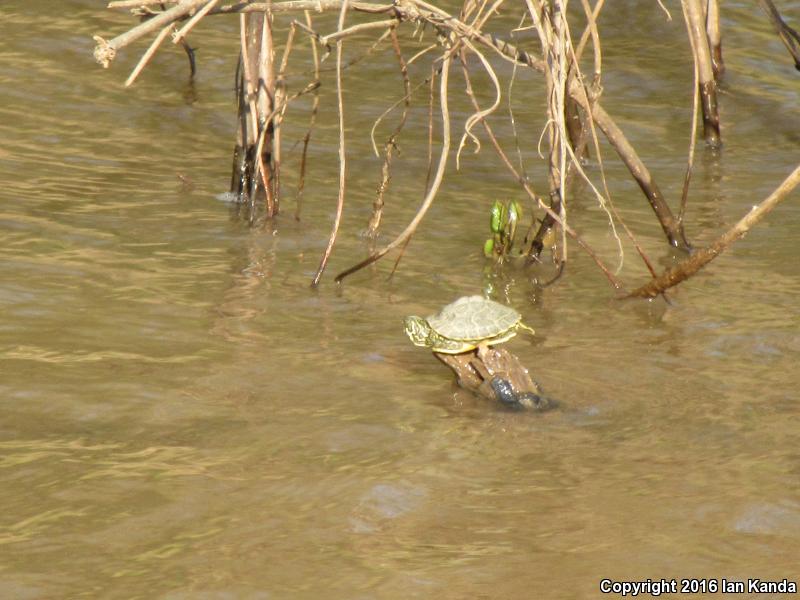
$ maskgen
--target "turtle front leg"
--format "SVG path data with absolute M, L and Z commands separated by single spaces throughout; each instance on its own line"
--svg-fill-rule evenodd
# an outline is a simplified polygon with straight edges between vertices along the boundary
M 535 335 L 535 330 L 532 328 L 521 322 L 519 322 L 517 326 L 519 326 L 517 327 L 526 331 L 532 335 Z

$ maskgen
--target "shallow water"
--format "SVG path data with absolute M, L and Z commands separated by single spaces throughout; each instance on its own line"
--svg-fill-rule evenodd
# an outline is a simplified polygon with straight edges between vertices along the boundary
M 185 57 L 167 47 L 130 90 L 121 86 L 145 45 L 123 53 L 108 72 L 93 63 L 91 34 L 114 36 L 130 21 L 92 1 L 63 1 L 60 15 L 47 15 L 50 4 L 38 1 L 0 7 L 0 232 L 0 596 L 11 598 L 579 598 L 597 596 L 600 579 L 800 578 L 800 441 L 797 434 L 800 283 L 796 236 L 800 221 L 796 194 L 721 258 L 671 294 L 671 302 L 620 302 L 592 262 L 573 247 L 565 277 L 543 291 L 518 270 L 490 274 L 480 254 L 490 199 L 518 194 L 485 145 L 481 154 L 465 153 L 459 175 L 454 170 L 391 281 L 389 259 L 335 287 L 332 275 L 365 256 L 364 229 L 381 169 L 366 134 L 374 119 L 403 92 L 389 47 L 351 68 L 346 83 L 350 153 L 348 197 L 342 230 L 322 286 L 308 288 L 331 227 L 338 173 L 333 78 L 327 73 L 300 222 L 293 220 L 293 194 L 309 98 L 288 112 L 285 211 L 276 222 L 252 229 L 220 198 L 228 183 L 234 126 L 232 84 L 237 32 L 235 19 L 215 18 L 195 33 L 200 72 L 194 89 L 186 84 Z M 796 75 L 755 4 L 724 4 L 727 75 L 721 100 L 725 148 L 718 155 L 699 147 L 687 217 L 688 235 L 698 245 L 713 239 L 771 191 L 795 165 L 800 129 Z M 622 4 L 619 21 L 603 20 L 605 105 L 631 138 L 674 205 L 682 183 L 690 120 L 691 74 L 680 16 L 667 23 L 662 12 Z M 456 389 L 441 364 L 404 338 L 401 319 L 484 289 L 519 308 L 538 336 L 519 336 L 508 344 L 562 407 L 547 414 L 509 413 Z M 388 202 L 383 242 L 401 230 L 421 200 L 426 166 L 426 100 L 422 94 L 410 119 Z M 646 249 L 661 266 L 671 263 L 658 227 L 638 190 L 606 147 L 606 167 L 613 198 Z M 574 197 L 572 222 L 612 265 L 617 250 L 602 212 L 585 191 Z M 519 74 L 514 109 L 523 141 L 539 138 L 539 104 L 523 98 L 535 77 Z M 621 276 L 631 288 L 646 279 L 629 244 Z M 459 132 L 469 111 L 454 73 L 453 127 Z M 523 144 L 527 157 L 535 156 L 535 142 Z

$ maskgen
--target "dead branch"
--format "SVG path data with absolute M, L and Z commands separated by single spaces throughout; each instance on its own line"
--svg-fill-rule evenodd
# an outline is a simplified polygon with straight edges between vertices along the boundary
M 234 14 L 250 12 L 264 12 L 268 10 L 275 12 L 303 11 L 307 10 L 319 12 L 340 9 L 342 0 L 292 0 L 281 2 L 241 2 L 221 7 L 212 12 L 212 14 Z M 143 7 L 165 3 L 164 0 L 117 0 L 109 2 L 107 8 L 124 8 Z M 365 2 L 351 2 L 349 6 L 352 10 L 371 13 L 380 12 L 387 12 L 391 9 L 391 5 L 381 5 Z M 176 4 L 183 0 L 167 0 L 167 3 Z
M 482 119 L 481 123 L 495 151 L 507 169 L 528 195 L 531 200 L 556 222 L 560 224 L 568 235 L 573 238 L 584 251 L 590 256 L 605 275 L 613 287 L 617 289 L 623 289 L 623 285 L 613 274 L 594 251 L 573 229 L 563 222 L 559 216 L 537 196 L 527 180 L 515 168 L 496 138 L 490 125 L 487 120 Z M 481 111 L 479 106 L 472 90 L 469 73 L 465 66 L 466 60 L 461 60 L 462 70 L 467 83 L 466 92 L 476 110 Z
M 703 114 L 704 132 L 706 143 L 713 147 L 721 146 L 720 124 L 717 101 L 716 88 L 711 56 L 706 30 L 701 0 L 681 0 L 682 6 L 686 20 L 689 24 L 689 34 L 692 39 L 692 48 L 699 73 L 699 83 Z
M 125 87 L 130 87 L 138 77 L 142 70 L 149 62 L 161 44 L 167 36 L 174 28 L 174 24 L 171 23 L 162 29 L 143 55 L 124 84 Z
M 800 182 L 800 165 L 780 184 L 781 185 L 759 204 L 755 206 L 735 225 L 707 247 L 696 251 L 687 259 L 668 269 L 656 278 L 630 293 L 627 297 L 641 297 L 652 298 L 683 281 L 689 278 L 724 251 L 733 243 L 743 237 L 793 190 Z
M 433 171 L 433 142 L 434 120 L 434 107 L 436 70 L 432 65 L 429 80 L 428 118 L 427 157 L 427 166 L 425 184 L 424 189 L 426 194 L 429 188 Z
M 578 149 L 572 149 L 567 145 L 572 160 L 570 164 L 589 186 L 595 194 L 598 203 L 608 216 L 609 224 L 619 248 L 619 263 L 617 269 L 617 274 L 621 271 L 624 260 L 624 253 L 621 240 L 617 232 L 615 221 L 619 223 L 652 276 L 655 276 L 655 271 L 650 260 L 635 236 L 617 210 L 611 199 L 611 195 L 608 187 L 602 155 L 600 148 L 594 119 L 588 117 L 583 124 L 580 142 Z M 594 60 L 595 71 L 593 79 L 591 96 L 585 85 L 580 84 L 583 80 L 577 50 L 572 50 L 572 58 L 569 86 L 580 93 L 585 105 L 594 103 L 601 92 L 600 81 L 601 73 L 597 70 L 602 67 L 600 61 Z M 590 133 L 599 168 L 601 181 L 603 188 L 603 194 L 599 191 L 585 172 L 583 168 L 581 159 L 583 155 L 581 146 L 587 143 Z M 598 0 L 595 10 L 590 19 L 595 19 L 604 0 Z M 574 98 L 569 97 L 574 103 Z
M 336 42 L 336 83 L 339 130 L 339 180 L 337 204 L 333 228 L 326 248 L 317 271 L 312 281 L 312 288 L 317 286 L 324 271 L 333 248 L 339 228 L 344 202 L 346 175 L 346 163 L 343 96 L 342 81 L 342 50 L 343 42 L 340 37 Z M 339 32 L 344 30 L 345 15 L 347 11 L 349 0 L 343 0 L 339 16 L 337 28 Z
M 422 0 L 404 0 L 391 5 L 385 5 L 357 2 L 348 3 L 349 8 L 366 12 L 379 13 L 392 11 L 396 18 L 406 21 L 426 21 L 455 35 L 455 39 L 464 39 L 477 42 L 493 50 L 507 60 L 528 66 L 544 73 L 546 69 L 546 63 L 498 38 L 483 33 L 453 17 L 448 13 Z M 587 103 L 581 105 L 596 121 L 619 153 L 646 195 L 671 245 L 681 248 L 688 248 L 682 229 L 674 218 L 654 180 L 620 130 L 595 101 L 590 109 Z M 180 4 L 154 17 L 145 23 L 108 42 L 99 37 L 96 55 L 106 67 L 117 50 L 160 25 L 185 17 L 205 0 L 183 0 Z M 264 10 L 269 6 L 273 12 L 296 10 L 329 10 L 342 7 L 342 0 L 290 0 L 286 2 L 241 4 L 218 7 L 212 10 L 208 14 L 240 13 Z M 581 85 L 573 81 L 568 87 L 569 95 L 580 102 L 579 96 L 584 93 Z M 602 125 L 597 119 L 603 119 Z
M 270 15 L 266 13 L 240 14 L 240 58 L 237 76 L 238 119 L 237 140 L 234 151 L 231 191 L 239 201 L 249 200 L 249 221 L 254 222 L 256 214 L 256 203 L 262 190 L 265 196 L 268 217 L 277 214 L 278 207 L 275 196 L 274 131 L 274 117 L 279 107 L 275 106 L 274 50 L 273 46 Z
M 336 68 L 340 139 L 340 176 L 336 215 L 331 236 L 312 285 L 318 284 L 335 243 L 343 209 L 346 172 L 342 87 L 342 42 L 346 37 L 366 31 L 385 30 L 379 41 L 391 36 L 404 79 L 402 127 L 412 92 L 406 66 L 422 54 L 418 54 L 404 66 L 394 28 L 404 21 L 416 23 L 421 36 L 426 26 L 434 28 L 439 41 L 446 38 L 450 43 L 439 61 L 449 69 L 452 56 L 462 45 L 478 57 L 495 87 L 496 101 L 483 112 L 471 96 L 477 112 L 467 119 L 456 159 L 468 137 L 478 144 L 472 128 L 480 122 L 504 163 L 532 200 L 543 209 L 549 224 L 560 224 L 562 236 L 570 235 L 590 254 L 616 288 L 622 285 L 566 223 L 566 178 L 572 165 L 585 177 L 574 147 L 586 144 L 588 126 L 593 133 L 595 124 L 601 129 L 644 192 L 671 246 L 689 249 L 682 226 L 694 148 L 692 142 L 678 219 L 673 215 L 655 181 L 618 126 L 598 103 L 601 52 L 596 20 L 604 0 L 590 6 L 589 0 L 581 0 L 588 23 L 576 50 L 572 44 L 563 0 L 526 0 L 527 11 L 537 29 L 544 54 L 540 59 L 482 30 L 503 5 L 505 0 L 465 0 L 458 18 L 424 0 L 395 0 L 390 4 L 340 0 L 289 0 L 281 2 L 237 3 L 220 6 L 218 0 L 168 0 L 174 6 L 161 12 L 145 9 L 153 17 L 110 41 L 97 38 L 96 58 L 107 67 L 119 49 L 160 28 L 159 35 L 142 58 L 130 81 L 141 71 L 164 38 L 180 22 L 187 22 L 174 36 L 176 43 L 205 16 L 223 14 L 268 14 L 300 10 L 306 10 L 306 24 L 296 24 L 324 46 L 336 44 Z M 537 197 L 522 170 L 515 170 L 494 137 L 487 118 L 500 105 L 501 87 L 493 68 L 480 48 L 489 48 L 516 67 L 523 65 L 545 74 L 549 115 L 547 130 L 550 141 L 549 180 L 552 201 L 549 208 Z M 262 64 L 246 60 L 248 54 L 243 48 L 243 127 L 259 133 L 246 136 L 248 143 L 255 143 L 257 173 L 267 192 L 267 213 L 277 212 L 277 195 L 273 200 L 271 192 L 278 189 L 277 168 L 280 163 L 280 123 L 287 108 L 285 75 L 294 32 L 293 24 L 275 84 L 262 85 L 273 77 L 265 72 L 254 73 Z M 428 186 L 418 212 L 400 235 L 385 247 L 336 277 L 337 281 L 379 259 L 394 248 L 405 247 L 436 196 L 444 174 L 450 140 L 446 72 L 440 83 L 440 105 L 444 126 L 441 154 L 433 182 Z M 708 20 L 697 19 L 700 0 L 682 0 L 694 43 L 696 60 L 700 63 L 712 37 L 717 0 L 708 0 Z M 384 144 L 384 165 L 370 229 L 378 228 L 397 130 Z M 337 31 L 321 36 L 311 28 L 310 11 L 339 10 Z M 595 84 L 589 93 L 578 66 L 579 56 L 590 38 L 593 46 Z M 344 27 L 346 11 L 385 14 L 392 18 Z M 304 184 L 306 153 L 319 102 L 316 96 L 309 129 L 304 139 L 298 194 L 298 213 Z M 161 0 L 118 0 L 109 7 L 145 7 L 162 4 Z M 566 117 L 583 115 L 587 125 L 568 133 Z M 613 229 L 616 212 L 589 181 L 608 215 Z M 314 42 L 315 82 L 307 91 L 319 86 L 319 56 Z M 272 46 L 271 31 L 262 31 L 262 46 Z M 696 66 L 703 87 L 708 69 Z M 624 227 L 651 270 L 651 266 L 630 232 Z M 702 24 L 703 44 L 697 43 L 698 23 Z M 268 127 L 258 125 L 265 114 L 270 116 Z M 271 103 L 267 108 L 260 106 L 266 94 Z M 704 101 L 704 106 L 715 104 L 716 99 Z M 560 247 L 568 247 L 564 236 Z M 270 159 L 275 172 L 270 173 Z M 770 0 L 759 0 L 763 6 Z
M 690 141 L 685 175 L 677 220 L 682 224 L 684 219 L 688 196 L 689 187 L 691 179 L 696 143 L 697 121 L 697 116 L 699 104 L 700 86 L 700 76 L 696 50 L 694 49 L 695 39 L 691 31 L 691 23 L 686 12 L 684 10 L 684 20 L 686 25 L 689 40 L 692 47 L 693 59 L 694 84 L 693 89 L 692 118 L 690 137 Z
M 282 150 L 282 131 L 281 127 L 288 105 L 287 94 L 286 71 L 288 64 L 288 60 L 292 50 L 296 27 L 290 26 L 288 34 L 274 87 L 273 111 L 275 115 L 270 117 L 273 122 L 273 154 L 274 166 L 273 173 L 275 202 L 277 207 L 281 197 L 281 188 L 280 184 L 281 176 Z
M 474 141 L 476 154 L 480 149 L 480 141 L 471 131 L 476 124 L 482 121 L 495 112 L 500 105 L 502 96 L 499 80 L 493 68 L 483 54 L 468 41 L 464 40 L 464 45 L 470 49 L 479 59 L 484 69 L 490 78 L 492 82 L 495 92 L 495 100 L 487 109 L 479 110 L 470 116 L 465 123 L 464 130 L 456 155 L 456 169 L 460 170 L 460 154 L 465 144 L 468 137 Z M 461 53 L 463 69 L 465 58 L 465 54 Z
M 173 37 L 173 43 L 180 43 L 201 19 L 220 1 L 218 0 L 209 0 L 206 5 L 196 12 L 182 28 L 178 31 L 177 31 Z
M 450 149 L 450 117 L 448 103 L 448 91 L 449 73 L 452 57 L 450 50 L 445 50 L 442 62 L 442 70 L 440 84 L 440 104 L 442 123 L 442 147 L 438 167 L 431 186 L 415 216 L 402 233 L 382 249 L 374 253 L 366 259 L 338 274 L 335 278 L 336 283 L 340 283 L 345 277 L 377 261 L 393 249 L 409 240 L 430 207 L 437 194 L 445 172 Z
M 519 171 L 527 180 L 528 176 L 525 168 L 520 141 L 513 109 L 512 99 L 513 87 L 516 80 L 517 72 L 519 66 L 515 61 L 512 66 L 512 71 L 509 80 L 507 94 L 507 110 L 509 117 L 509 123 L 510 125 L 519 167 Z M 523 27 L 528 14 L 523 12 L 522 16 L 518 25 L 517 30 Z M 531 225 L 532 229 L 535 225 L 535 219 L 532 219 Z M 512 35 L 515 30 L 512 30 Z
M 303 139 L 303 148 L 300 162 L 298 188 L 296 194 L 296 202 L 295 219 L 300 220 L 303 193 L 305 185 L 305 177 L 307 154 L 311 136 L 316 120 L 320 101 L 318 89 L 320 81 L 320 63 L 319 54 L 316 45 L 312 39 L 310 46 L 311 46 L 312 58 L 314 66 L 314 82 L 316 86 L 314 90 L 314 97 L 309 122 L 309 126 Z M 313 26 L 310 13 L 307 9 L 304 13 L 306 24 L 309 29 Z
M 145 7 L 151 5 L 158 5 L 167 3 L 171 3 L 175 4 L 179 2 L 179 0 L 157 0 L 117 0 L 111 2 L 110 1 L 106 8 L 124 8 Z
M 189 18 L 200 5 L 206 4 L 210 0 L 182 0 L 177 5 L 156 15 L 109 41 L 99 36 L 93 36 L 97 45 L 94 51 L 94 58 L 107 69 L 119 50 L 129 45 L 142 37 L 171 23 Z M 342 8 L 343 0 L 290 0 L 285 2 L 249 3 L 242 3 L 209 9 L 202 15 L 258 13 L 270 12 L 275 13 L 305 10 L 322 11 Z M 345 0 L 352 10 L 369 13 L 383 13 L 392 11 L 393 6 Z M 160 4 L 162 0 L 139 0 L 132 2 L 122 0 L 108 4 L 109 8 L 116 8 Z
M 582 6 L 587 19 L 587 25 L 583 33 L 575 50 L 575 64 L 579 63 L 586 43 L 590 36 L 592 40 L 594 60 L 594 85 L 598 86 L 601 75 L 602 55 L 599 34 L 596 23 L 600 12 L 604 4 L 604 0 L 598 0 L 595 5 L 594 9 L 590 9 L 588 0 L 582 0 Z
M 392 44 L 398 63 L 403 83 L 404 95 L 404 107 L 400 119 L 393 132 L 387 139 L 384 145 L 384 160 L 381 172 L 381 181 L 378 186 L 375 199 L 373 203 L 373 211 L 367 226 L 367 236 L 376 237 L 381 218 L 384 205 L 384 196 L 388 188 L 391 177 L 391 164 L 393 152 L 396 146 L 396 140 L 402 131 L 407 119 L 408 111 L 410 106 L 411 86 L 408 74 L 408 67 L 403 57 L 397 36 L 395 28 L 391 29 L 391 38 Z
M 567 37 L 564 11 L 566 7 L 557 0 L 551 4 L 544 4 L 539 0 L 526 0 L 527 8 L 539 36 L 543 60 L 547 67 L 545 73 L 545 85 L 548 116 L 546 127 L 549 142 L 548 165 L 548 175 L 550 208 L 560 216 L 559 229 L 561 234 L 560 257 L 562 262 L 566 262 L 568 249 L 565 228 L 567 217 L 567 192 L 565 179 L 567 171 L 567 150 L 569 143 L 565 120 L 567 112 L 566 102 L 567 96 L 566 92 L 568 75 L 567 56 Z
M 706 31 L 711 53 L 712 66 L 715 79 L 719 81 L 724 73 L 725 69 L 722 53 L 719 3 L 718 0 L 707 0 L 706 23 Z
M 771 0 L 759 0 L 759 4 L 767 14 L 781 40 L 784 44 L 794 61 L 796 69 L 800 70 L 800 49 L 797 48 L 800 43 L 800 34 L 786 23 Z
M 373 150 L 376 157 L 381 156 L 375 139 L 375 132 L 384 119 L 400 105 L 407 105 L 415 92 L 423 86 L 430 83 L 431 79 L 426 79 L 418 84 L 390 106 L 376 119 L 371 128 L 370 133 L 370 139 Z M 426 51 L 436 47 L 439 45 L 432 45 L 427 48 Z M 406 67 L 411 64 L 411 61 L 407 61 Z M 419 52 L 412 60 L 420 55 Z
M 686 250 L 691 249 L 681 226 L 674 217 L 660 190 L 652 176 L 621 130 L 598 102 L 588 102 L 583 86 L 574 79 L 568 86 L 568 92 L 592 117 L 624 162 L 646 196 L 670 244 L 674 247 Z M 404 19 L 419 18 L 425 17 L 465 39 L 477 42 L 493 50 L 504 59 L 524 65 L 544 73 L 547 67 L 545 62 L 499 38 L 472 29 L 444 11 L 421 0 L 405 0 L 411 5 L 428 12 L 419 11 L 418 15 L 411 11 L 402 12 Z
M 255 12 L 263 12 L 270 9 L 273 13 L 301 11 L 306 10 L 320 12 L 340 10 L 344 0 L 289 0 L 281 2 L 269 2 L 239 3 L 225 6 L 212 10 L 210 14 L 225 14 Z M 359 12 L 374 14 L 392 12 L 393 4 L 378 4 L 366 2 L 351 2 L 347 0 L 349 9 Z
M 689 250 L 690 246 L 685 236 L 682 224 L 675 218 L 656 182 L 627 139 L 613 120 L 598 103 L 587 102 L 580 98 L 576 98 L 582 105 L 584 109 L 588 109 L 594 120 L 630 171 L 640 188 L 645 194 L 670 244 L 674 247 L 684 250 Z M 569 87 L 571 92 L 577 84 Z
M 109 41 L 105 40 L 99 36 L 93 36 L 97 44 L 94 53 L 94 58 L 107 69 L 115 57 L 118 50 L 130 44 L 151 32 L 163 28 L 189 14 L 207 0 L 183 0 L 181 3 L 141 23 L 137 26 Z

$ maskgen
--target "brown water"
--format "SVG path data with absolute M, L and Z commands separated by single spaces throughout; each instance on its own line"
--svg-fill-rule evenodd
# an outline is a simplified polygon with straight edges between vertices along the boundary
M 335 287 L 331 276 L 365 255 L 360 233 L 368 217 L 381 162 L 370 153 L 367 128 L 403 90 L 389 48 L 348 71 L 349 191 L 341 235 L 322 287 L 308 288 L 332 223 L 337 169 L 333 80 L 327 73 L 301 222 L 291 219 L 299 146 L 287 155 L 285 213 L 274 224 L 252 230 L 218 196 L 226 190 L 234 126 L 232 84 L 236 39 L 236 19 L 217 18 L 197 29 L 200 73 L 194 89 L 187 87 L 185 57 L 166 48 L 130 91 L 120 87 L 145 45 L 123 53 L 109 72 L 93 64 L 91 34 L 119 34 L 130 21 L 95 1 L 60 2 L 6 2 L 0 10 L 0 475 L 0 598 L 581 598 L 598 596 L 600 579 L 717 578 L 800 579 L 800 405 L 800 265 L 796 243 L 800 217 L 796 194 L 733 249 L 671 295 L 672 303 L 619 302 L 592 263 L 576 249 L 560 282 L 541 291 L 519 271 L 489 274 L 480 253 L 489 202 L 518 193 L 489 152 L 465 155 L 460 175 L 453 171 L 391 282 L 389 260 Z M 721 101 L 726 146 L 719 156 L 699 148 L 687 220 L 691 240 L 707 243 L 759 201 L 796 165 L 800 136 L 797 75 L 754 3 L 724 4 L 728 75 Z M 673 202 L 679 193 L 688 138 L 691 74 L 679 13 L 670 24 L 657 8 L 609 7 L 603 26 L 606 106 L 625 129 Z M 534 340 L 521 336 L 509 344 L 562 407 L 544 415 L 510 413 L 455 389 L 445 368 L 403 336 L 401 318 L 485 289 L 514 304 L 539 334 Z M 403 227 L 422 198 L 426 102 L 421 96 L 411 120 L 387 207 L 386 241 Z M 656 261 L 670 263 L 658 226 L 637 189 L 607 149 L 607 169 L 615 201 Z M 572 222 L 613 265 L 617 251 L 601 211 L 587 194 L 573 199 Z M 534 75 L 520 74 L 515 105 L 527 157 L 534 157 L 541 115 L 523 94 L 540 92 Z M 286 148 L 303 136 L 309 100 L 289 111 Z M 621 275 L 631 288 L 646 278 L 629 246 Z M 453 74 L 454 126 L 459 132 L 468 113 Z

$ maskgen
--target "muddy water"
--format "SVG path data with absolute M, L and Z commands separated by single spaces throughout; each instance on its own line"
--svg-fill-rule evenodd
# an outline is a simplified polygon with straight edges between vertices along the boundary
M 663 302 L 618 302 L 602 276 L 576 249 L 560 283 L 542 291 L 519 270 L 489 273 L 480 254 L 489 200 L 518 193 L 489 154 L 465 154 L 460 175 L 454 171 L 391 282 L 389 261 L 355 276 L 337 290 L 331 276 L 365 255 L 362 238 L 381 163 L 371 155 L 367 129 L 403 89 L 388 48 L 351 70 L 346 85 L 350 150 L 349 193 L 344 222 L 329 274 L 317 292 L 308 288 L 332 222 L 337 170 L 332 81 L 328 73 L 300 222 L 292 218 L 298 158 L 309 101 L 289 112 L 285 212 L 275 223 L 252 229 L 218 198 L 226 190 L 233 128 L 231 83 L 235 50 L 235 20 L 217 19 L 196 31 L 200 72 L 194 89 L 185 84 L 185 58 L 172 48 L 160 55 L 130 91 L 120 87 L 143 47 L 122 54 L 109 72 L 93 64 L 91 34 L 115 35 L 129 22 L 90 1 L 61 2 L 61 15 L 49 16 L 51 2 L 6 3 L 0 10 L 0 233 L 0 598 L 580 598 L 598 596 L 600 579 L 800 579 L 800 441 L 797 434 L 800 283 L 796 238 L 800 217 L 797 201 L 789 200 L 733 249 Z M 718 156 L 700 148 L 687 218 L 689 236 L 706 243 L 766 195 L 795 165 L 800 132 L 796 75 L 754 4 L 727 3 L 724 22 L 729 73 L 721 100 L 726 147 Z M 690 73 L 680 21 L 630 3 L 603 23 L 606 102 L 674 202 L 680 188 L 689 127 Z M 544 415 L 508 413 L 455 389 L 442 366 L 403 337 L 401 316 L 429 312 L 460 295 L 485 291 L 516 306 L 539 335 L 509 343 L 562 408 Z M 403 227 L 421 199 L 426 162 L 425 96 L 412 115 L 388 204 L 384 242 Z M 617 205 L 660 266 L 671 260 L 645 202 L 606 148 L 607 171 Z M 617 264 L 616 248 L 602 212 L 588 194 L 575 196 L 571 219 L 610 263 Z M 522 96 L 536 78 L 521 74 L 514 104 L 527 158 L 535 156 L 539 106 Z M 631 287 L 645 279 L 629 245 L 621 275 Z M 469 114 L 454 73 L 454 128 Z M 652 44 L 643 48 L 638 31 L 650 31 Z

